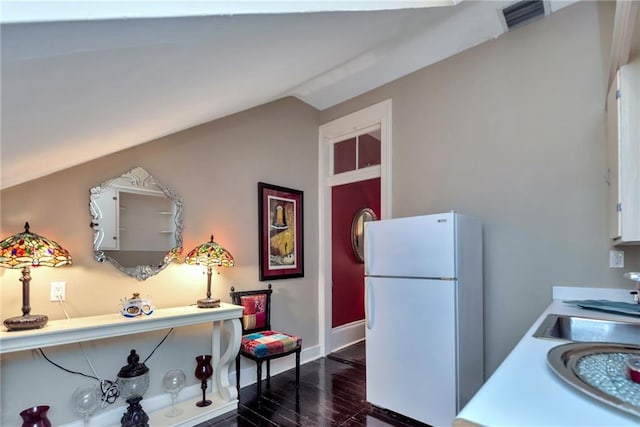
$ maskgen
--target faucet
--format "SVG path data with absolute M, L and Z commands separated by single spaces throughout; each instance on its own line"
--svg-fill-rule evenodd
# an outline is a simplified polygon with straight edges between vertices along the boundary
M 640 304 L 640 272 L 629 272 L 624 274 L 624 278 L 625 277 L 636 282 L 636 289 L 635 291 L 631 291 L 630 294 L 633 295 L 633 299 L 635 303 Z

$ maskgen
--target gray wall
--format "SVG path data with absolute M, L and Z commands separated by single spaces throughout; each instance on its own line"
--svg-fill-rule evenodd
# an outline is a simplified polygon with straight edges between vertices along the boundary
M 631 288 L 631 282 L 622 278 L 623 271 L 640 269 L 640 248 L 627 248 L 625 270 L 610 270 L 607 265 L 609 245 L 606 230 L 604 95 L 614 2 L 583 2 L 321 113 L 295 99 L 285 99 L 170 136 L 0 192 L 2 237 L 21 231 L 25 219 L 31 222 L 32 230 L 58 241 L 75 256 L 72 268 L 34 270 L 31 296 L 33 311 L 58 319 L 65 317 L 59 306 L 48 301 L 49 281 L 67 281 L 67 309 L 73 317 L 117 312 L 120 299 L 137 292 L 150 297 L 158 308 L 190 304 L 203 295 L 206 277 L 197 269 L 175 264 L 142 284 L 92 260 L 88 189 L 135 166 L 142 166 L 184 197 L 185 251 L 208 239 L 210 233 L 236 257 L 237 265 L 214 276 L 214 294 L 228 302 L 228 287 L 248 289 L 258 285 L 257 220 L 257 181 L 264 181 L 305 191 L 305 278 L 275 281 L 274 326 L 301 335 L 307 348 L 318 345 L 317 125 L 383 100 L 393 99 L 394 215 L 399 217 L 453 209 L 479 217 L 484 225 L 486 375 L 495 369 L 550 300 L 552 284 Z M 16 425 L 18 411 L 34 404 L 50 403 L 52 420 L 56 425 L 77 418 L 71 411 L 69 393 L 87 381 L 54 368 L 33 352 L 2 355 L 2 425 Z M 206 327 L 179 328 L 148 362 L 153 374 L 149 395 L 160 394 L 160 374 L 175 366 L 191 373 L 194 356 L 207 350 L 209 343 Z M 114 379 L 131 347 L 146 356 L 163 336 L 161 332 L 86 344 L 87 351 L 101 376 Z M 19 314 L 20 298 L 19 272 L 0 269 L 2 318 Z M 89 370 L 77 346 L 61 346 L 47 351 L 59 363 L 85 372 Z
M 320 113 L 323 123 L 388 98 L 393 102 L 393 194 L 394 216 L 399 217 L 451 210 L 479 217 L 484 225 L 485 333 L 486 375 L 492 373 L 549 302 L 553 285 L 632 288 L 632 283 L 622 277 L 623 271 L 608 269 L 609 243 L 606 232 L 606 169 L 604 96 L 615 3 L 581 2 L 538 21 Z M 626 271 L 640 269 L 640 248 L 626 249 Z
M 250 289 L 267 286 L 258 281 L 258 234 L 257 181 L 263 181 L 304 191 L 304 232 L 305 278 L 274 281 L 273 326 L 303 337 L 306 349 L 318 345 L 317 232 L 317 111 L 296 99 L 288 98 L 182 132 L 39 179 L 2 191 L 2 237 L 21 231 L 25 220 L 30 222 L 32 231 L 54 239 L 70 251 L 74 262 L 72 267 L 32 269 L 31 313 L 47 314 L 51 320 L 65 318 L 60 305 L 49 301 L 49 282 L 61 280 L 67 283 L 66 307 L 71 317 L 118 313 L 120 300 L 136 292 L 151 298 L 156 307 L 188 305 L 205 296 L 206 276 L 199 268 L 182 264 L 173 264 L 159 274 L 143 282 L 127 277 L 112 266 L 98 263 L 93 258 L 89 208 L 89 189 L 136 166 L 142 166 L 163 183 L 175 189 L 184 201 L 184 253 L 209 239 L 210 233 L 235 256 L 236 265 L 213 276 L 213 294 L 229 302 L 229 288 Z M 38 404 L 50 404 L 50 418 L 55 426 L 79 418 L 71 410 L 70 395 L 77 386 L 91 381 L 64 372 L 50 365 L 36 351 L 2 355 L 1 400 L 3 426 L 19 425 L 19 410 Z M 210 331 L 205 327 L 178 328 L 147 363 L 152 373 L 148 396 L 161 394 L 161 376 L 170 368 L 182 368 L 191 384 L 198 382 L 192 375 L 197 354 L 210 353 Z M 114 380 L 131 348 L 136 348 L 144 359 L 164 335 L 165 331 L 86 343 L 84 347 L 101 377 Z M 20 315 L 21 293 L 18 270 L 0 269 L 2 318 Z M 91 372 L 76 344 L 44 349 L 52 359 L 66 367 L 87 373 Z

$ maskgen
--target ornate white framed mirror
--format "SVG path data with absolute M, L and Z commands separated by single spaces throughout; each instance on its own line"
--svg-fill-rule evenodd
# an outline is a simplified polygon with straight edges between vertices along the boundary
M 92 217 L 90 226 L 94 229 L 93 242 L 94 257 L 99 262 L 108 262 L 124 273 L 139 280 L 145 280 L 161 271 L 182 253 L 183 209 L 182 200 L 173 189 L 164 185 L 142 168 L 137 167 L 90 189 L 90 213 Z

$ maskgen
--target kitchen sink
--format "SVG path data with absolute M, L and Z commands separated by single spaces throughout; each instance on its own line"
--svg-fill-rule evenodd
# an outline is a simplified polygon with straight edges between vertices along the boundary
M 548 314 L 536 331 L 533 336 L 537 338 L 543 338 L 563 340 L 577 342 L 604 342 L 633 344 L 640 345 L 640 323 L 622 321 L 606 320 L 574 316 L 552 314 Z

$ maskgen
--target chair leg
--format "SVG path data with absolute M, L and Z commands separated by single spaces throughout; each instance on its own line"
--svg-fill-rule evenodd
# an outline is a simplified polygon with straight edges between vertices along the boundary
M 300 360 L 301 348 L 296 351 L 296 399 L 300 398 L 299 397 L 300 379 Z
M 261 395 L 261 390 L 262 370 L 262 360 L 258 360 L 260 361 L 256 361 L 257 365 L 257 398 L 259 402 Z
M 240 363 L 241 365 L 240 358 L 240 354 L 238 354 L 236 358 L 236 381 L 238 398 L 239 400 L 240 392 Z
M 267 390 L 270 390 L 270 360 L 268 360 L 266 361 L 267 371 Z

